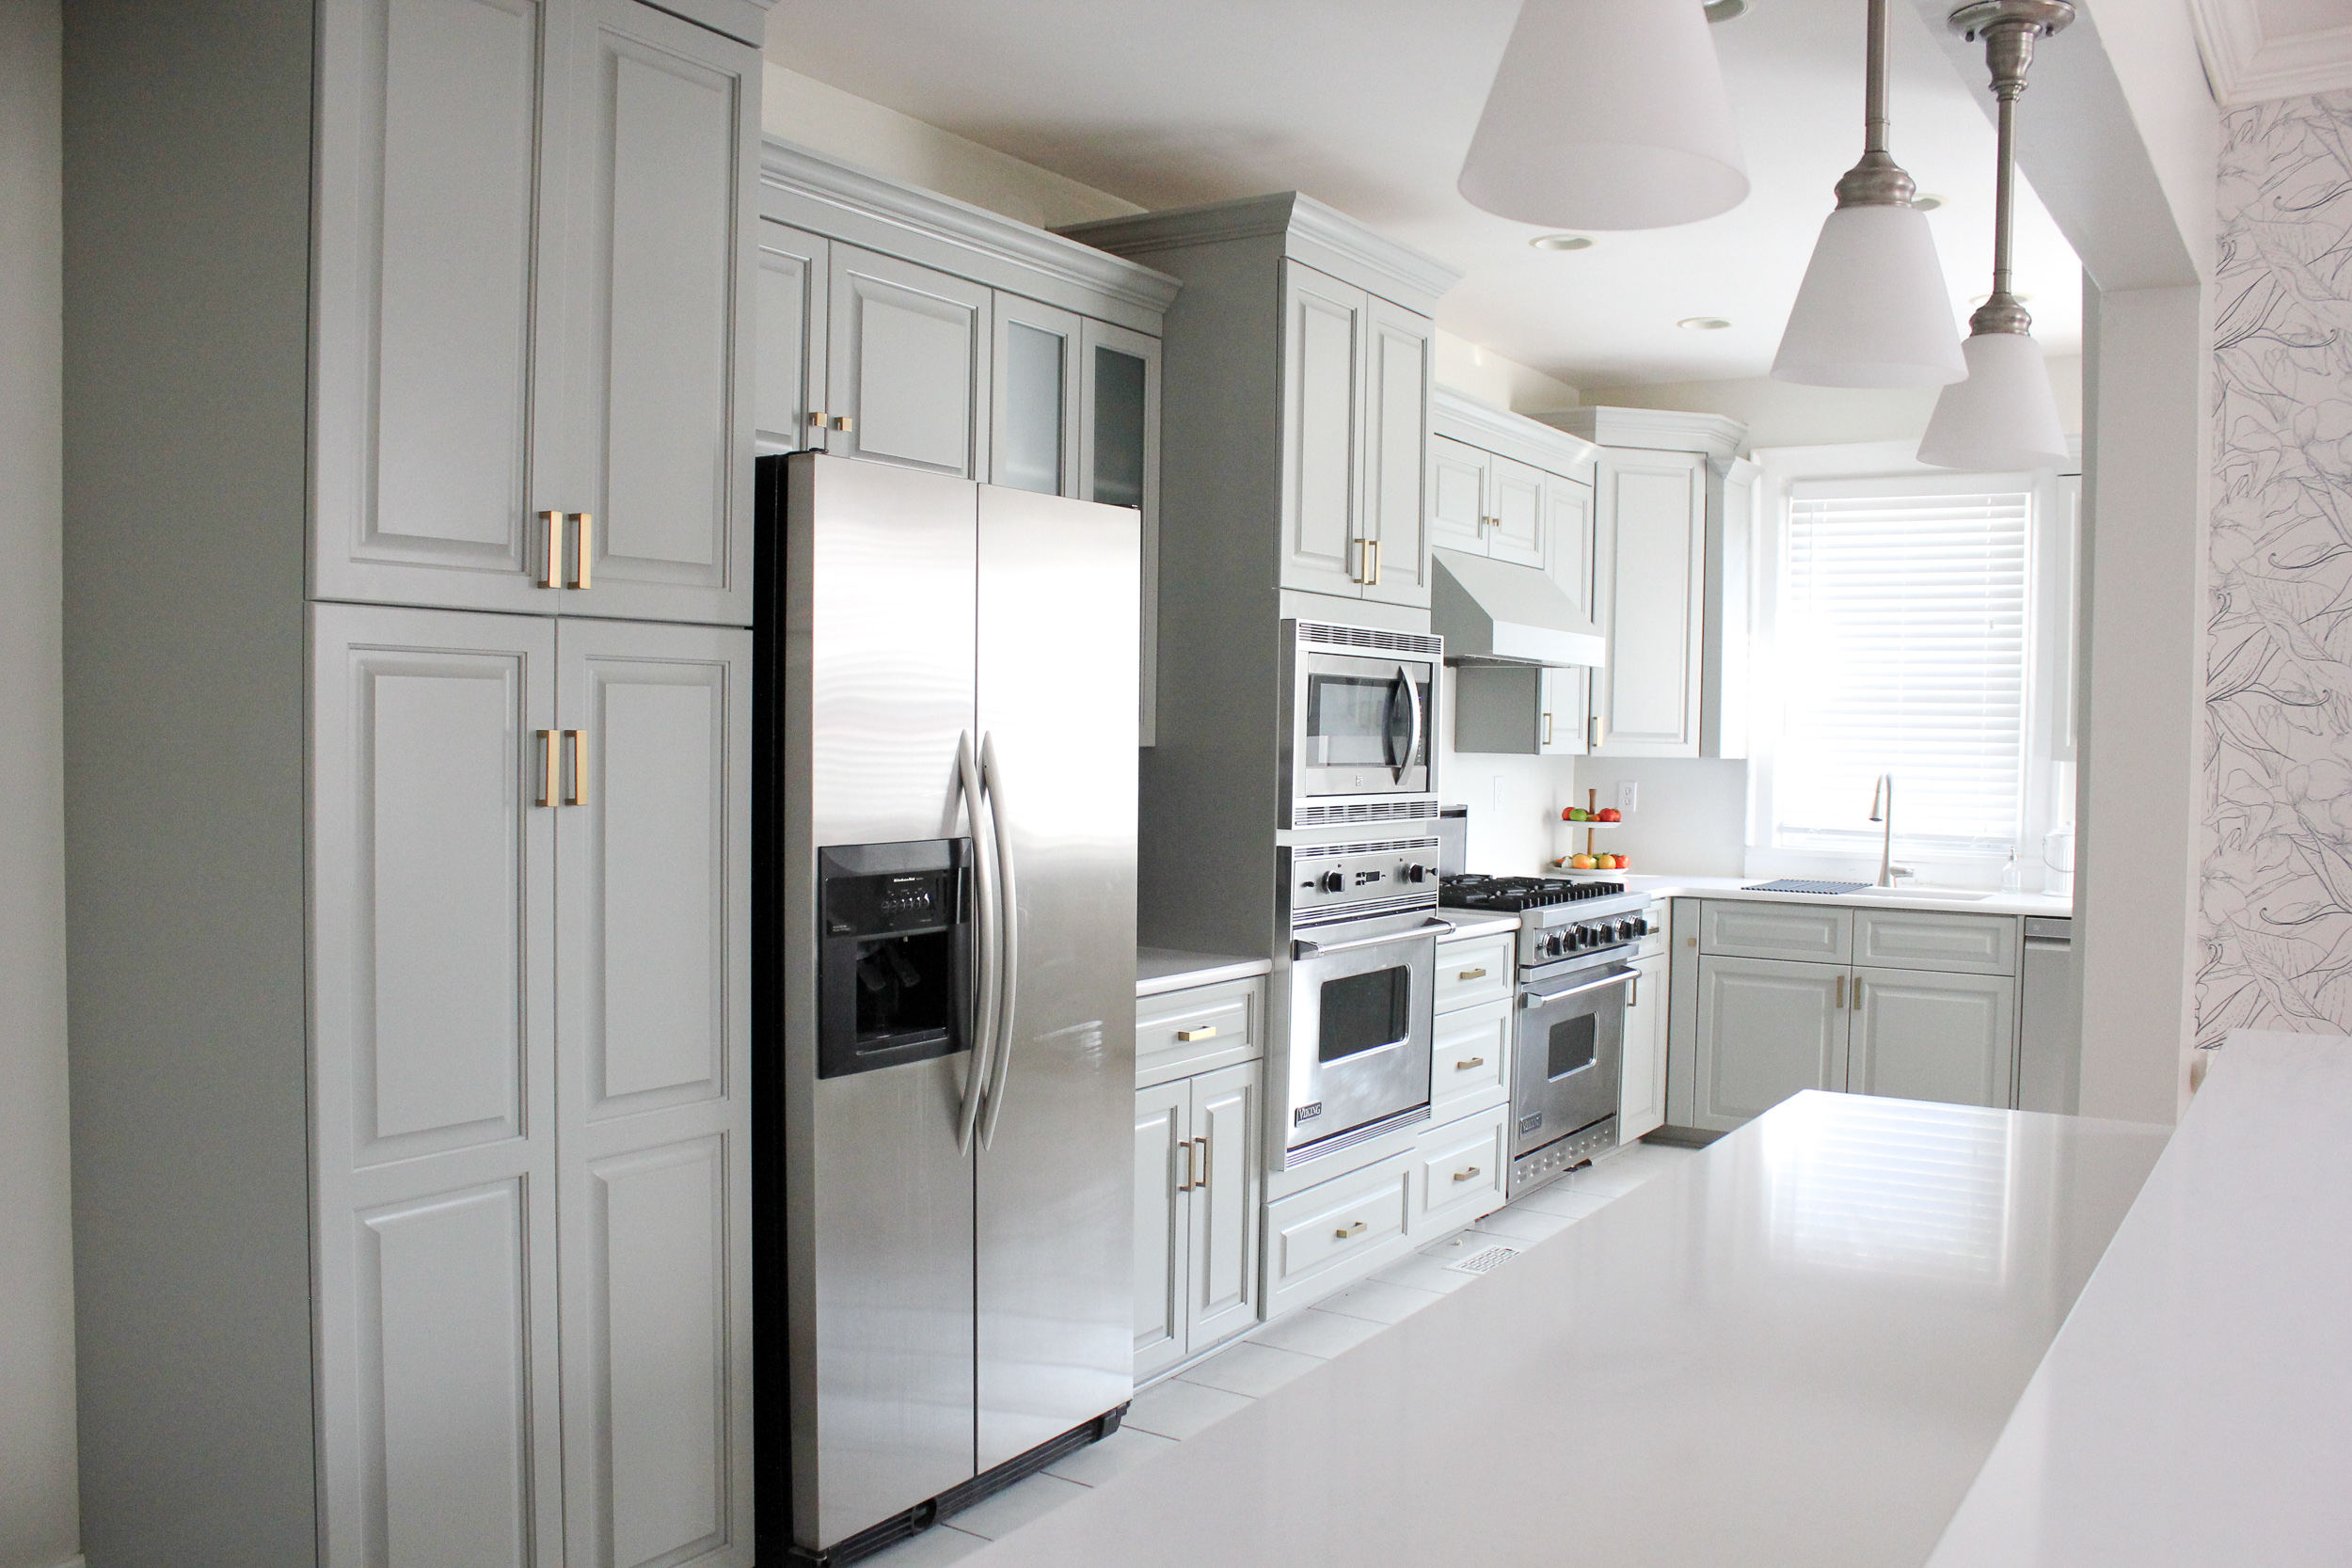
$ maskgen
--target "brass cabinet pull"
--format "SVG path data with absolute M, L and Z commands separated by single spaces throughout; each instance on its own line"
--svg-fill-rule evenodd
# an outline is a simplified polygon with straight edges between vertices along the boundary
M 571 806 L 583 806 L 589 803 L 585 771 L 584 730 L 571 729 L 563 732 L 568 746 L 570 756 L 570 780 L 563 803 Z
M 832 427 L 836 431 L 847 433 L 854 432 L 855 425 L 853 416 L 837 416 L 832 421 Z
M 560 562 L 561 543 L 566 514 L 557 511 L 542 511 L 538 515 L 545 531 L 544 564 L 536 586 L 552 590 L 560 585 Z
M 1191 1140 L 1181 1140 L 1177 1147 L 1182 1150 L 1184 1169 L 1183 1179 L 1175 1189 L 1179 1193 L 1191 1192 L 1196 1184 L 1194 1179 L 1194 1145 Z
M 1486 1063 L 1483 1055 L 1470 1058 L 1466 1060 L 1456 1061 L 1456 1070 L 1467 1070 L 1481 1067 Z
M 1482 966 L 1477 968 L 1460 971 L 1457 975 L 1457 981 L 1468 981 L 1485 977 L 1487 974 L 1487 970 Z
M 574 571 L 567 586 L 573 589 L 585 591 L 591 588 L 593 520 L 591 515 L 583 512 L 573 515 L 574 528 Z
M 807 414 L 807 422 L 813 428 L 820 430 L 825 426 L 826 417 L 821 411 L 812 410 Z
M 1836 990 L 1833 1009 L 1843 1009 L 1846 1006 L 1845 992 L 1846 985 L 1845 976 L 1841 975 L 1836 977 Z
M 1453 1180 L 1457 1182 L 1476 1178 L 1481 1174 L 1480 1168 L 1474 1165 L 1454 1173 Z
M 533 804 L 537 807 L 552 806 L 559 764 L 557 753 L 558 732 L 550 729 L 539 729 L 535 733 L 542 751 L 540 778 Z
M 1347 1240 L 1367 1230 L 1367 1222 L 1359 1220 L 1335 1230 L 1335 1239 Z
M 1542 736 L 1540 744 L 1547 746 L 1553 744 L 1553 715 L 1548 711 L 1541 715 L 1542 722 Z
M 1380 541 L 1368 541 L 1371 556 L 1370 574 L 1366 581 L 1366 586 L 1375 586 L 1380 583 L 1382 565 Z
M 1864 980 L 1859 974 L 1853 977 L 1852 993 L 1852 1008 L 1859 1011 L 1863 1006 L 1863 991 Z
M 1177 1032 L 1177 1037 L 1180 1041 L 1188 1043 L 1212 1038 L 1218 1035 L 1218 1026 L 1211 1025 L 1194 1029 L 1182 1029 Z
M 1200 1148 L 1200 1172 L 1196 1180 L 1196 1188 L 1205 1191 L 1211 1183 L 1211 1166 L 1209 1139 L 1205 1136 L 1190 1140 Z
M 1600 721 L 1597 715 L 1588 718 L 1588 747 L 1597 750 L 1600 743 Z

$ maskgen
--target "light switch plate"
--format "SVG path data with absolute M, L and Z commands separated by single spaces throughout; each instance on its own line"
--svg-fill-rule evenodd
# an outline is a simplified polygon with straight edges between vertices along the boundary
M 1618 783 L 1617 791 L 1617 809 L 1629 814 L 1637 809 L 1639 789 L 1638 783 L 1627 781 Z

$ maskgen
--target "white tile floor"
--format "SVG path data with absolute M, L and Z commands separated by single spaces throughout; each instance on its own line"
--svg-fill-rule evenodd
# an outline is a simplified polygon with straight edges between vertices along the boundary
M 948 1564 L 1136 1465 L 1145 1464 L 1326 1360 L 1337 1357 L 1452 1291 L 1475 1286 L 1483 1276 L 1445 1266 L 1499 1244 L 1522 1249 L 1538 1244 L 1695 1151 L 1637 1143 L 1506 1207 L 1458 1234 L 1420 1250 L 1354 1287 L 1257 1329 L 1247 1338 L 1137 1394 L 1120 1431 L 897 1547 L 864 1560 L 877 1568 L 930 1568 Z

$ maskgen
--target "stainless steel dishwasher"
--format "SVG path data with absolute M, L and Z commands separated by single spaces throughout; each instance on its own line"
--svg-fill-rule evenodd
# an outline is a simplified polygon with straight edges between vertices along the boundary
M 2024 923 L 2024 946 L 2016 1107 L 2023 1110 L 2075 1114 L 2078 1109 L 2081 1029 L 2074 991 L 2071 918 L 2026 916 Z

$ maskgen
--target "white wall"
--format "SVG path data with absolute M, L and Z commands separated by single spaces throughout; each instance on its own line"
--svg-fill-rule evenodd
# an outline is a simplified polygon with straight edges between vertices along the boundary
M 1586 804 L 1586 791 L 1597 791 L 1600 807 L 1617 807 L 1620 783 L 1637 784 L 1638 803 L 1620 827 L 1600 829 L 1596 836 L 1596 848 L 1628 854 L 1632 871 L 1646 874 L 1743 876 L 1748 766 L 1744 761 L 1713 759 L 1648 759 L 1597 756 L 1578 760 L 1575 771 L 1576 804 Z M 1564 848 L 1583 848 L 1584 831 L 1563 823 L 1561 832 L 1575 842 Z
M 61 648 L 59 0 L 0 0 L 0 1568 L 46 1568 L 74 1560 L 78 1540 L 64 971 Z
M 1536 370 L 1438 327 L 1436 332 L 1434 361 L 1435 380 L 1497 407 L 1522 413 L 1536 413 L 1577 407 L 1581 402 L 1578 388 Z
M 1465 870 L 1486 875 L 1534 875 L 1547 868 L 1549 858 L 1565 852 L 1558 816 L 1566 805 L 1582 802 L 1575 791 L 1574 758 L 1455 752 L 1450 717 L 1441 726 L 1438 766 L 1440 793 L 1445 802 L 1468 805 L 1470 825 Z M 1454 711 L 1456 671 L 1444 671 L 1441 705 L 1447 716 Z

